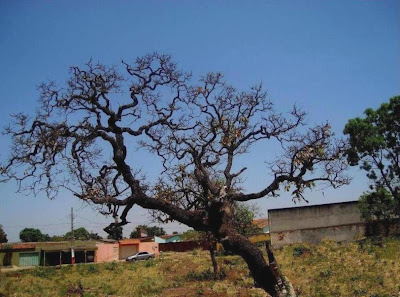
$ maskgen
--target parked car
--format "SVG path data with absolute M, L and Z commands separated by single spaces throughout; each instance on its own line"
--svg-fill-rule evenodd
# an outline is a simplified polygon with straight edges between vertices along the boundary
M 139 252 L 135 254 L 126 258 L 126 261 L 132 261 L 143 260 L 147 260 L 155 257 L 155 254 L 153 253 L 143 252 Z

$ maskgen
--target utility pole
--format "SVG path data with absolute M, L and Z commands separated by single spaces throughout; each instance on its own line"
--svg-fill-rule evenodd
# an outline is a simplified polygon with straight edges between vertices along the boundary
M 75 264 L 75 259 L 74 242 L 74 227 L 73 222 L 74 218 L 73 213 L 73 207 L 71 207 L 71 264 Z

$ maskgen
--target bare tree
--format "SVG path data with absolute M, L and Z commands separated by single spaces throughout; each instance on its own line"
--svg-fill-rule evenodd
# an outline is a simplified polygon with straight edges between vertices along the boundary
M 89 61 L 84 68 L 71 67 L 71 77 L 62 89 L 52 82 L 40 85 L 40 106 L 33 118 L 23 114 L 14 114 L 12 123 L 5 131 L 13 140 L 9 159 L 2 167 L 3 181 L 14 179 L 19 183 L 19 190 L 37 191 L 44 190 L 50 198 L 55 198 L 60 187 L 69 189 L 80 199 L 99 206 L 102 213 L 113 215 L 114 221 L 105 230 L 128 224 L 127 214 L 135 204 L 152 211 L 163 221 L 176 220 L 197 230 L 209 232 L 229 250 L 241 256 L 246 262 L 256 283 L 272 296 L 284 296 L 287 284 L 282 276 L 271 268 L 258 248 L 233 228 L 232 223 L 235 214 L 233 206 L 237 201 L 248 201 L 277 195 L 281 186 L 292 193 L 294 199 L 304 199 L 303 192 L 320 182 L 336 187 L 349 182 L 344 173 L 346 166 L 342 154 L 344 143 L 335 139 L 328 123 L 310 128 L 304 126 L 305 113 L 295 107 L 286 115 L 276 112 L 260 84 L 241 93 L 224 82 L 221 73 L 211 73 L 193 83 L 190 75 L 179 70 L 168 55 L 153 53 L 137 59 L 133 64 L 122 61 L 122 71 Z M 283 155 L 269 165 L 270 173 L 258 192 L 248 193 L 239 187 L 247 168 L 233 169 L 235 160 L 248 151 L 253 144 L 264 141 L 280 143 Z M 164 169 L 158 181 L 153 184 L 140 175 L 135 153 L 137 148 L 149 150 L 159 157 Z

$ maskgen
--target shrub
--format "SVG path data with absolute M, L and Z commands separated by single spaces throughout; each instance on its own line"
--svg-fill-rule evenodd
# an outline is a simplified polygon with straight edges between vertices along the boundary
M 90 273 L 98 273 L 99 271 L 99 269 L 97 265 L 95 264 L 90 264 L 88 265 L 87 266 L 87 271 Z
M 144 266 L 147 268 L 152 267 L 155 265 L 155 261 L 152 259 L 150 259 L 146 261 Z
M 306 253 L 309 253 L 310 251 L 311 250 L 303 245 L 298 245 L 293 248 L 293 255 L 294 257 L 298 257 Z
M 104 267 L 106 270 L 113 271 L 117 270 L 118 266 L 118 263 L 114 261 L 112 262 L 111 262 L 104 264 Z
M 55 268 L 53 267 L 47 267 L 45 268 L 41 267 L 37 267 L 32 271 L 32 275 L 36 277 L 45 278 L 50 279 L 55 273 Z

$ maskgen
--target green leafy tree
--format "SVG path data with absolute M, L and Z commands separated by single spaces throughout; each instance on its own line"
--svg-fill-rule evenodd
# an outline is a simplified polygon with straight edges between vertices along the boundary
M 240 204 L 236 204 L 234 208 L 235 210 L 235 214 L 233 222 L 233 224 L 235 228 L 241 235 L 248 236 L 259 234 L 263 231 L 257 226 L 253 224 L 253 219 L 254 221 L 255 214 L 258 210 L 256 206 L 253 204 L 254 205 Z
M 89 235 L 89 238 L 92 240 L 98 240 L 102 239 L 102 237 L 98 235 L 98 233 L 91 232 Z
M 360 197 L 359 202 L 359 206 L 361 213 L 362 217 L 373 226 L 377 221 L 383 224 L 385 231 L 385 236 L 389 235 L 390 227 L 392 221 L 396 214 L 396 202 L 390 192 L 383 188 L 378 188 L 376 191 L 372 192 L 365 193 Z
M 371 181 L 370 189 L 374 191 L 384 188 L 389 192 L 396 201 L 396 208 L 397 214 L 400 214 L 400 147 L 400 96 L 396 96 L 391 98 L 388 103 L 383 103 L 378 109 L 374 110 L 370 108 L 366 109 L 364 118 L 359 117 L 349 120 L 344 129 L 344 134 L 349 135 L 349 147 L 346 152 L 349 164 L 353 166 L 360 164 L 361 168 L 367 172 L 367 176 Z M 382 197 L 382 192 L 374 197 Z M 382 202 L 377 201 L 378 204 Z
M 254 204 L 248 205 L 250 204 L 242 204 L 236 203 L 234 206 L 234 210 L 235 214 L 232 224 L 236 231 L 245 236 L 249 236 L 259 234 L 263 231 L 260 228 L 253 224 L 254 217 L 258 210 L 257 206 Z M 181 234 L 181 240 L 205 240 L 207 237 L 205 232 L 201 232 L 190 229 Z
M 108 231 L 108 235 L 107 238 L 110 239 L 119 240 L 123 238 L 123 228 L 120 226 L 111 226 Z
M 139 238 L 139 235 L 137 229 L 140 228 L 146 231 L 148 237 L 149 236 L 158 236 L 165 235 L 166 233 L 166 232 L 162 227 L 154 226 L 143 225 L 139 225 L 131 232 L 130 237 L 131 238 Z
M 43 234 L 39 229 L 31 228 L 25 228 L 20 232 L 19 236 L 21 241 L 24 242 L 41 242 L 48 241 L 50 240 L 50 236 L 47 234 Z
M 147 229 L 147 235 L 150 236 L 158 236 L 165 235 L 166 233 L 166 232 L 162 227 L 154 226 L 149 226 Z
M 182 233 L 180 237 L 182 241 L 202 240 L 205 238 L 205 232 L 198 231 L 191 229 L 188 230 Z
M 83 227 L 81 227 L 77 229 L 74 229 L 74 239 L 79 240 L 89 240 L 90 238 L 90 233 Z M 64 237 L 68 240 L 70 240 L 72 237 L 72 232 L 70 231 L 66 233 Z
M 53 235 L 55 236 L 51 236 L 49 240 L 49 241 L 54 242 L 58 242 L 67 241 L 68 239 L 63 235 Z
M 7 235 L 4 231 L 2 225 L 0 225 L 0 243 L 6 243 L 8 242 Z

